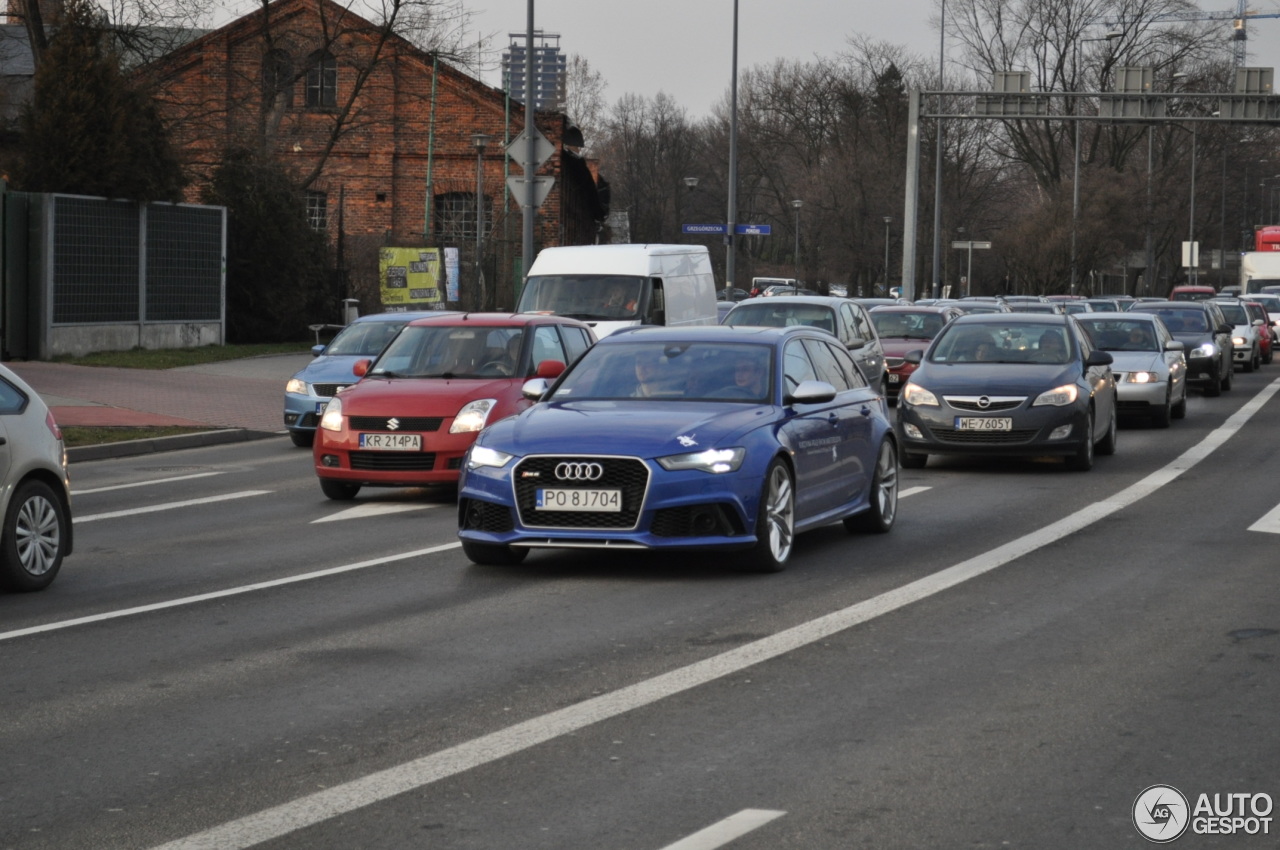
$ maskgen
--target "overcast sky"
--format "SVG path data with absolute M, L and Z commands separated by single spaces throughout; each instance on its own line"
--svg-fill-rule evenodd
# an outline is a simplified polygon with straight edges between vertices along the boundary
M 708 114 L 714 104 L 726 95 L 731 81 L 733 0 L 535 0 L 534 28 L 560 34 L 560 46 L 565 55 L 581 54 L 606 82 L 605 101 L 612 106 L 623 94 L 633 93 L 651 97 L 666 91 L 695 118 Z M 928 23 L 934 6 L 929 0 L 739 0 L 739 71 L 780 58 L 807 61 L 819 56 L 829 58 L 844 50 L 848 34 L 857 32 L 937 58 L 939 35 Z M 470 6 L 478 33 L 497 34 L 493 44 L 501 51 L 509 43 L 509 32 L 526 32 L 527 0 L 475 0 Z M 484 73 L 487 84 L 501 84 L 497 70 Z
M 705 116 L 727 93 L 731 76 L 733 0 L 535 0 L 534 27 L 560 36 L 560 46 L 565 55 L 581 54 L 606 82 L 605 101 L 611 106 L 624 94 L 633 93 L 651 97 L 665 91 L 694 118 Z M 929 20 L 937 14 L 933 0 L 739 0 L 739 71 L 782 58 L 802 61 L 834 56 L 844 50 L 851 32 L 900 46 L 937 62 L 940 36 Z M 495 35 L 493 44 L 499 52 L 507 45 L 509 32 L 526 32 L 528 0 L 477 0 L 469 3 L 478 35 Z M 1249 66 L 1280 67 L 1280 18 L 1255 18 L 1249 23 Z M 1200 7 L 1213 13 L 1235 10 L 1237 0 L 1202 0 Z M 1280 0 L 1251 0 L 1249 8 L 1262 13 L 1280 13 Z M 485 83 L 501 85 L 497 69 L 484 72 Z M 1226 38 L 1230 23 L 1219 23 Z

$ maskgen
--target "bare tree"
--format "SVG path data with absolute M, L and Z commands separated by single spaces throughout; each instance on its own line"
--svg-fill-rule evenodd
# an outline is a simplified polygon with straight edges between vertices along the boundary
M 564 112 L 582 132 L 586 143 L 584 150 L 589 156 L 605 122 L 607 106 L 604 96 L 607 85 L 600 73 L 592 69 L 587 59 L 577 54 L 569 56 L 567 73 L 566 98 L 563 107 Z

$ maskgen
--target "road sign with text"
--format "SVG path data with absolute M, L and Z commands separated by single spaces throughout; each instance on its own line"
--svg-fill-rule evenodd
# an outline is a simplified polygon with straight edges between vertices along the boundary
M 727 233 L 727 225 L 723 224 L 709 223 L 682 224 L 682 233 L 687 234 L 692 234 L 721 235 Z

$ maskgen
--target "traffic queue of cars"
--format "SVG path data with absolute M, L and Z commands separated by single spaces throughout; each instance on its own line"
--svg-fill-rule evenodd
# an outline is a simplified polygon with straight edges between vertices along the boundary
M 931 455 L 1062 456 L 1070 469 L 1085 470 L 1116 450 L 1119 418 L 1143 417 L 1159 429 L 1186 415 L 1188 386 L 1201 385 L 1209 396 L 1230 389 L 1234 367 L 1251 370 L 1270 360 L 1273 326 L 1264 308 L 1250 301 L 1101 299 L 1076 301 L 971 299 L 914 304 L 823 296 L 774 294 L 724 303 L 718 319 L 665 328 L 642 324 L 595 335 L 595 323 L 556 314 L 432 314 L 402 322 L 382 353 L 347 361 L 351 379 L 332 378 L 332 401 L 320 402 L 326 383 L 299 375 L 290 385 L 293 435 L 314 422 L 313 460 L 324 494 L 350 500 L 362 487 L 457 484 L 459 536 L 470 560 L 484 564 L 516 564 L 534 548 L 737 549 L 736 563 L 759 570 L 780 570 L 790 558 L 795 533 L 840 519 L 851 530 L 889 531 L 897 513 L 898 467 L 923 469 Z

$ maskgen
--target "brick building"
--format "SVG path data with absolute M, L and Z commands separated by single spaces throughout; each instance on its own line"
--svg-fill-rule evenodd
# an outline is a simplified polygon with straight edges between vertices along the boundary
M 377 250 L 384 246 L 458 247 L 462 261 L 461 281 L 474 280 L 477 234 L 477 159 L 482 162 L 484 229 L 480 256 L 487 281 L 482 303 L 462 297 L 465 306 L 510 307 L 522 251 L 520 206 L 508 193 L 506 178 L 521 173 L 505 156 L 506 145 L 523 131 L 524 107 L 390 31 L 328 0 L 273 0 L 269 4 L 174 51 L 145 68 L 192 178 L 188 199 L 196 201 L 225 150 L 237 147 L 263 152 L 285 165 L 305 190 L 311 223 L 328 233 L 340 265 L 349 271 L 351 294 L 360 298 L 362 312 L 377 310 Z M 537 213 L 534 247 L 593 243 L 607 212 L 607 190 L 580 153 L 582 133 L 560 112 L 539 112 L 536 124 L 556 150 L 538 174 L 555 177 L 554 186 Z M 491 137 L 479 157 L 474 133 Z

